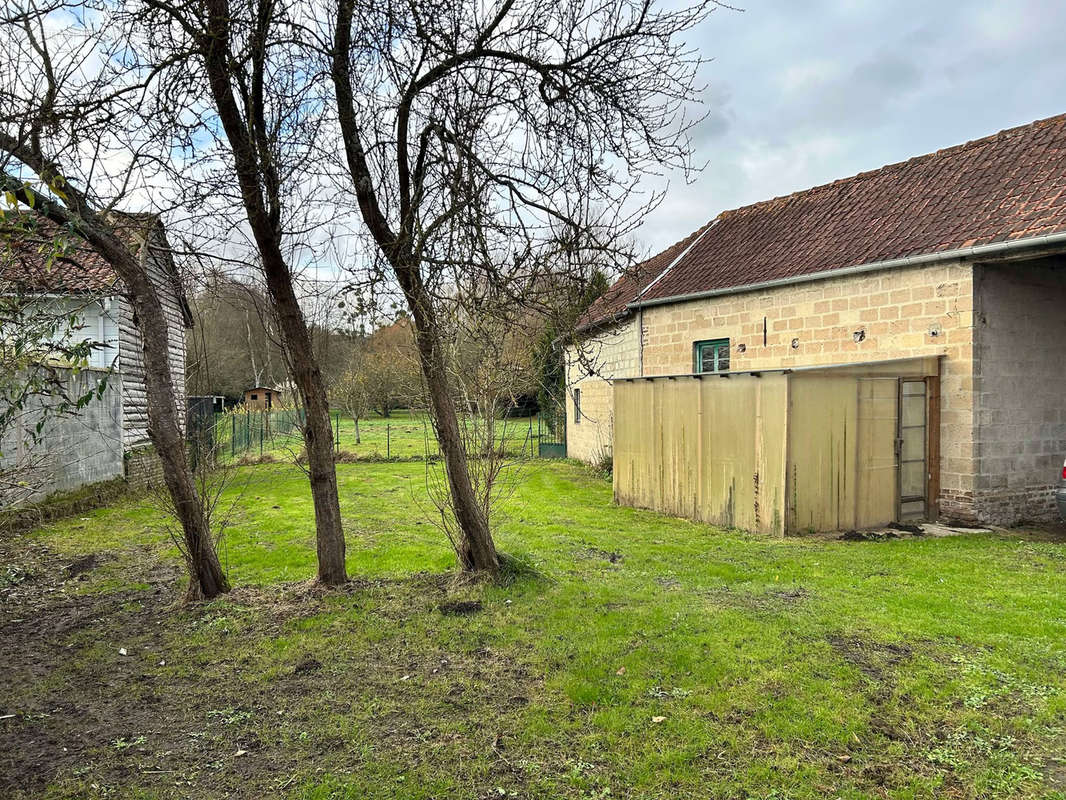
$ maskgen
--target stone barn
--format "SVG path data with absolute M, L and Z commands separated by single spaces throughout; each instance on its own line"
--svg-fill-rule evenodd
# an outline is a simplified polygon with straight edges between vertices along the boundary
M 941 518 L 980 524 L 1010 524 L 1053 517 L 1053 491 L 1066 451 L 1066 116 L 1062 115 L 780 198 L 722 213 L 691 235 L 631 270 L 587 310 L 567 355 L 568 455 L 591 462 L 612 455 L 616 500 L 716 523 L 781 533 Z

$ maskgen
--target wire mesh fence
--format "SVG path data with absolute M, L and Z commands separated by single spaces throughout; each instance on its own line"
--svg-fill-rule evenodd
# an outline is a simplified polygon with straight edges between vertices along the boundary
M 303 430 L 306 419 L 303 409 L 283 409 L 266 411 L 238 409 L 220 413 L 193 413 L 191 408 L 188 420 L 188 441 L 194 466 L 205 458 L 217 461 L 300 457 L 304 449 Z M 400 410 L 387 418 L 374 416 L 356 421 L 340 412 L 332 413 L 333 443 L 338 459 L 395 460 L 420 460 L 440 458 L 440 450 L 427 413 Z M 540 442 L 547 440 L 557 444 L 559 429 L 556 423 L 549 425 L 535 417 L 497 418 L 492 427 L 493 447 L 498 454 L 511 458 L 535 458 L 546 454 Z M 485 430 L 484 422 L 468 416 L 461 420 L 462 426 Z M 486 441 L 476 445 L 481 448 L 490 446 Z
M 303 450 L 303 428 L 306 418 L 303 409 L 257 410 L 237 410 L 218 413 L 189 413 L 187 437 L 190 448 L 190 456 L 194 466 L 206 457 L 215 460 L 234 460 L 251 456 L 263 457 L 284 452 L 297 453 Z M 332 416 L 335 448 L 339 430 L 340 414 L 336 411 Z

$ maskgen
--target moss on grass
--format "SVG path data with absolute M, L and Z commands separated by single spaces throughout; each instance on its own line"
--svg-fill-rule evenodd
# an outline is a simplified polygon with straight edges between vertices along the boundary
M 1059 542 L 1020 534 L 972 534 L 951 538 L 849 543 L 819 539 L 772 540 L 611 505 L 611 485 L 571 463 L 539 463 L 526 470 L 499 523 L 498 545 L 508 556 L 510 581 L 489 585 L 455 580 L 451 548 L 424 511 L 422 464 L 339 464 L 351 587 L 324 591 L 306 583 L 315 570 L 311 506 L 304 474 L 283 463 L 246 468 L 229 496 L 238 504 L 222 553 L 236 588 L 225 599 L 191 608 L 173 607 L 180 572 L 156 511 L 147 502 L 126 502 L 41 529 L 21 540 L 43 559 L 107 553 L 100 566 L 72 581 L 59 580 L 19 595 L 38 609 L 32 618 L 17 598 L 1 610 L 11 658 L 4 712 L 17 714 L 0 732 L 0 774 L 25 776 L 26 797 L 571 798 L 1062 798 L 1066 777 L 1060 755 L 1066 747 L 1066 556 Z

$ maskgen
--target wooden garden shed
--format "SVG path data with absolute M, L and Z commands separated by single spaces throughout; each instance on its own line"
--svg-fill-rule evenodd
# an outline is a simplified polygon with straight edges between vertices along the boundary
M 939 357 L 799 369 L 633 378 L 614 380 L 614 492 L 617 503 L 652 509 L 718 525 L 780 535 L 808 531 L 828 531 L 881 526 L 896 521 L 936 518 L 930 499 L 938 495 L 939 433 Z

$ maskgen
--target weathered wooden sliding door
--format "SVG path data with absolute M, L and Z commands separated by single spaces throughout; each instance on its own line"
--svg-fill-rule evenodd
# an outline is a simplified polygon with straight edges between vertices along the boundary
M 896 449 L 897 430 L 898 377 L 831 376 L 823 375 L 792 375 L 790 392 L 788 493 L 789 497 L 789 532 L 851 529 L 884 525 L 897 519 L 898 473 Z
M 786 416 L 787 378 L 779 373 L 764 376 L 742 375 L 638 379 L 614 382 L 614 473 L 615 500 L 622 504 L 643 507 L 723 526 L 779 534 L 784 533 Z

